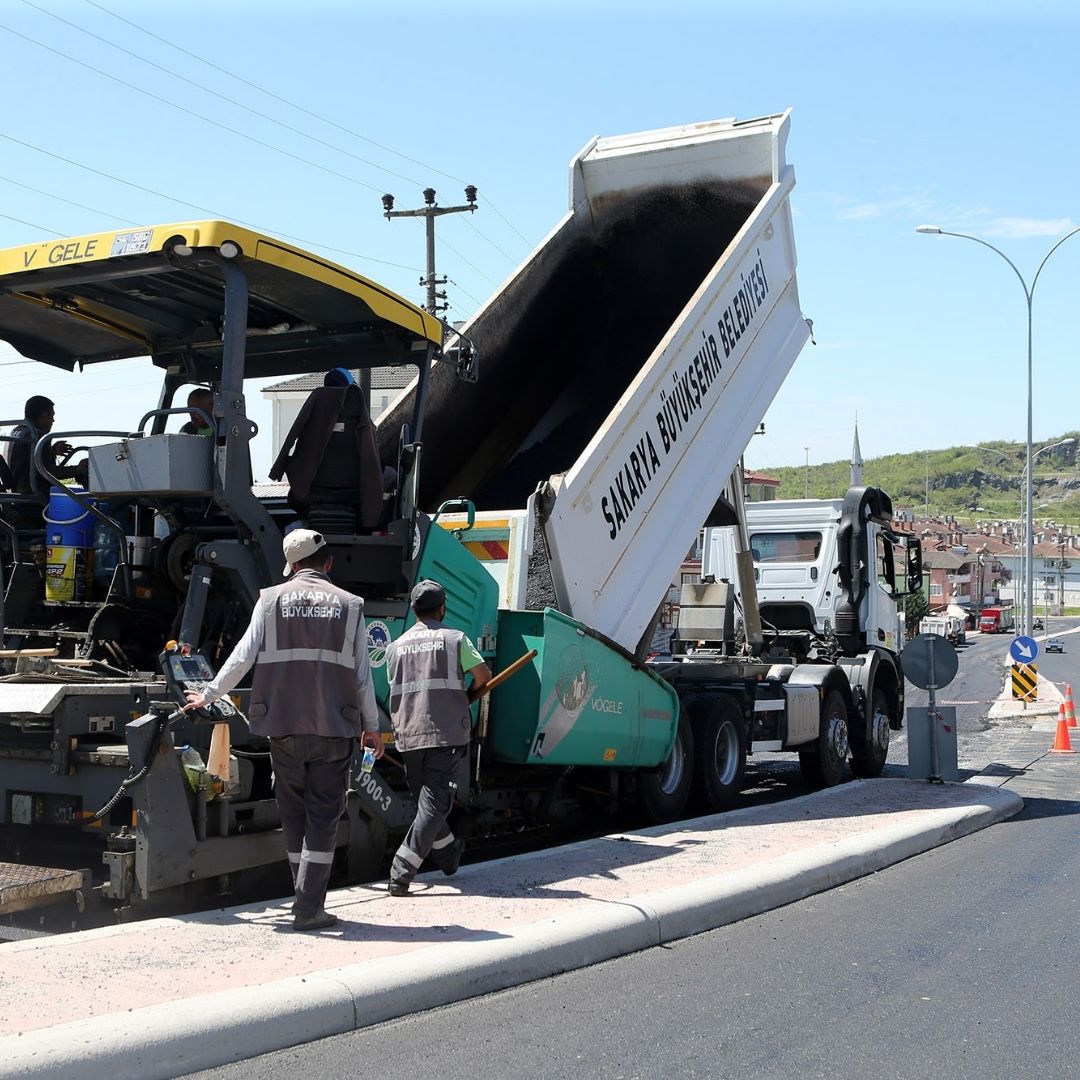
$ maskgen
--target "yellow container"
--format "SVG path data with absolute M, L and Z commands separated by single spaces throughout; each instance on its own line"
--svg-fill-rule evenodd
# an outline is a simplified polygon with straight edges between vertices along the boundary
M 45 588 L 47 600 L 60 602 L 83 601 L 89 598 L 93 558 L 92 549 L 67 546 L 48 546 L 46 554 L 46 573 Z

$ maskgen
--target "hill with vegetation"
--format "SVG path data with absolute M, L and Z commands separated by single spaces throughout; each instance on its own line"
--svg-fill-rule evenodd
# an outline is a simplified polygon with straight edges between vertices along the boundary
M 863 484 L 881 487 L 892 496 L 894 508 L 940 516 L 951 515 L 964 522 L 985 519 L 1018 519 L 1022 509 L 1025 443 L 991 441 L 978 447 L 960 446 L 863 460 Z M 1079 441 L 1072 447 L 1058 447 L 1040 455 L 1034 465 L 1034 519 L 1080 525 L 1080 470 L 1077 465 L 1080 432 L 1071 432 L 1035 444 L 1034 451 L 1072 437 Z M 839 461 L 809 466 L 809 495 L 814 498 L 840 498 L 850 485 L 850 461 Z M 803 498 L 808 474 L 805 466 L 756 471 L 780 480 L 778 499 Z

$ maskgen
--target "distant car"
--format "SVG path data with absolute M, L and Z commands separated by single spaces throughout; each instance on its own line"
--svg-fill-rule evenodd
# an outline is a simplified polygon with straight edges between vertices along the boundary
M 1045 651 L 1048 653 L 1054 652 L 1059 653 L 1064 653 L 1064 642 L 1059 638 L 1049 638 L 1045 645 Z
M 1033 629 L 1038 630 L 1042 630 L 1045 628 L 1043 619 L 1039 618 L 1036 618 L 1033 623 Z

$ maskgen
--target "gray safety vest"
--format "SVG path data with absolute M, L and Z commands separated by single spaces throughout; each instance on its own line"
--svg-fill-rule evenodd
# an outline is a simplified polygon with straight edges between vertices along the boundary
M 432 620 L 417 623 L 388 646 L 386 654 L 391 716 L 397 748 L 403 751 L 442 746 L 460 746 L 468 743 L 471 736 L 471 720 L 460 656 L 463 633 Z
M 263 610 L 264 633 L 254 672 L 249 716 L 252 733 L 268 736 L 311 734 L 332 737 L 357 737 L 362 731 L 355 654 L 357 634 L 365 631 L 362 599 L 333 584 L 323 573 L 308 569 L 299 571 L 279 585 L 261 591 L 259 602 Z

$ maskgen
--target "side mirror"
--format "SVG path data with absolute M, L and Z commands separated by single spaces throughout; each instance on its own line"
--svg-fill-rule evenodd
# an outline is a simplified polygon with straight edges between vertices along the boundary
M 923 585 L 923 572 L 921 544 L 918 537 L 911 536 L 906 538 L 906 593 L 911 594 L 919 592 Z

